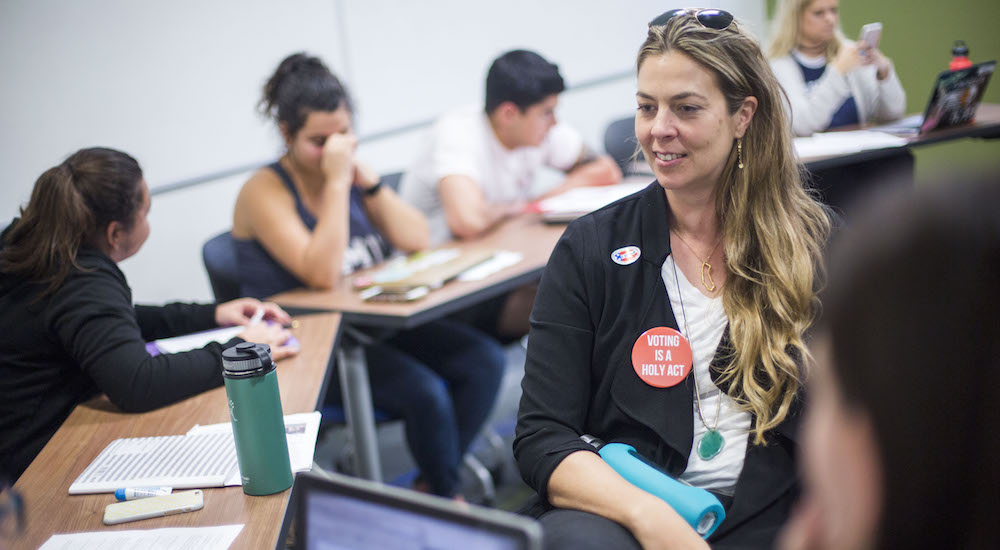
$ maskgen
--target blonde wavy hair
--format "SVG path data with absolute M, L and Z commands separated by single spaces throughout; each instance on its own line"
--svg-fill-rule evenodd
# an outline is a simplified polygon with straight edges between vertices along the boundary
M 728 278 L 722 292 L 723 305 L 730 322 L 729 333 L 733 349 L 720 379 L 729 383 L 728 395 L 757 418 L 753 429 L 755 445 L 765 443 L 764 433 L 784 421 L 802 383 L 802 376 L 810 357 L 802 335 L 812 322 L 818 303 L 816 292 L 823 268 L 822 249 L 831 229 L 827 211 L 806 188 L 793 154 L 791 127 L 782 106 L 782 91 L 755 39 L 734 22 L 723 31 L 703 27 L 691 14 L 672 17 L 665 26 L 651 26 L 637 58 L 637 72 L 646 58 L 680 51 L 712 73 L 733 114 L 748 96 L 757 98 L 757 109 L 742 139 L 744 169 L 737 169 L 736 139 L 718 185 L 715 210 L 721 225 Z
M 773 58 L 785 56 L 798 46 L 802 18 L 804 13 L 815 0 L 779 0 L 776 15 L 772 25 L 772 38 L 768 50 L 768 57 Z M 838 25 L 834 32 L 834 37 L 827 45 L 824 55 L 828 61 L 835 58 L 846 39 Z

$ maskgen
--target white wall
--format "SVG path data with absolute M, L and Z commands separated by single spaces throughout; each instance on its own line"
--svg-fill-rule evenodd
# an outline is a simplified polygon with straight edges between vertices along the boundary
M 321 57 L 346 81 L 357 103 L 357 129 L 363 140 L 358 155 L 382 172 L 404 170 L 423 127 L 374 141 L 363 138 L 429 120 L 458 105 L 482 102 L 484 73 L 494 56 L 513 48 L 532 48 L 559 65 L 570 89 L 561 99 L 559 117 L 577 127 L 591 146 L 601 150 L 606 123 L 633 112 L 634 79 L 630 73 L 647 21 L 665 9 L 662 2 L 579 0 L 479 2 L 455 0 L 399 1 L 379 0 L 176 0 L 169 2 L 114 0 L 0 0 L 0 162 L 6 179 L 0 186 L 0 226 L 16 214 L 39 174 L 82 146 L 105 145 L 126 150 L 139 160 L 154 191 L 150 238 L 140 253 L 122 264 L 137 301 L 208 300 L 212 296 L 200 258 L 201 243 L 229 226 L 236 193 L 250 172 L 233 172 L 270 161 L 280 153 L 281 145 L 270 125 L 254 113 L 261 86 L 279 61 L 290 52 L 304 50 Z M 730 10 L 762 36 L 765 6 L 762 0 L 702 2 Z M 174 183 L 226 172 L 228 176 L 172 191 L 160 192 Z M 606 76 L 625 75 L 606 84 L 573 91 L 573 86 Z

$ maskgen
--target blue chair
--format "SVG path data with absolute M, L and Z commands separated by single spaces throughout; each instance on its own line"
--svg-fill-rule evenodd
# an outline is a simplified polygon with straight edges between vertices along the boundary
M 399 191 L 399 186 L 404 172 L 395 172 L 391 173 L 385 174 L 380 177 L 380 183 L 387 186 L 395 191 Z
M 606 152 L 617 162 L 624 175 L 629 175 L 634 172 L 633 167 L 635 162 L 644 161 L 644 157 L 640 150 L 637 157 L 633 160 L 638 144 L 634 131 L 634 120 L 631 116 L 613 122 L 607 127 L 604 137 L 604 144 Z
M 210 239 L 203 245 L 202 256 L 215 300 L 220 303 L 235 299 L 240 297 L 240 290 L 238 264 L 232 236 L 230 232 L 226 231 Z

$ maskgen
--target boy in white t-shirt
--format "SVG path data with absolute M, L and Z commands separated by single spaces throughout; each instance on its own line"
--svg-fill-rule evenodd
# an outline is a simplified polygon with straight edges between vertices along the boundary
M 454 111 L 438 119 L 401 184 L 401 196 L 426 214 L 430 224 L 432 244 L 437 245 L 451 238 L 476 238 L 507 217 L 522 212 L 527 202 L 556 194 L 577 186 L 615 184 L 621 180 L 621 170 L 610 157 L 593 153 L 574 129 L 556 122 L 555 113 L 559 94 L 566 88 L 557 67 L 532 51 L 516 50 L 503 54 L 492 63 L 486 79 L 485 109 L 467 108 Z M 476 322 L 484 329 L 505 339 L 528 332 L 527 320 L 534 294 L 533 286 L 506 295 L 490 307 L 477 309 L 488 317 L 485 323 Z M 563 171 L 567 175 L 562 183 L 550 189 L 538 189 L 535 182 L 539 169 L 545 166 Z
M 504 218 L 522 211 L 526 202 L 558 193 L 575 186 L 612 184 L 621 180 L 620 170 L 610 157 L 596 155 L 586 147 L 580 135 L 570 127 L 556 122 L 555 113 L 558 97 L 565 87 L 557 66 L 531 51 L 513 50 L 494 60 L 487 75 L 485 109 L 463 108 L 447 114 L 437 121 L 401 184 L 402 197 L 425 213 L 431 223 L 431 243 L 438 244 L 453 237 L 470 238 L 477 237 Z M 563 184 L 549 190 L 536 190 L 535 175 L 544 165 L 567 173 Z

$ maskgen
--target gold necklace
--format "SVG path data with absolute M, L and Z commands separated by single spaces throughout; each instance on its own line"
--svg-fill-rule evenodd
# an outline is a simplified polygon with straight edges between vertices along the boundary
M 721 237 L 717 242 L 706 259 L 702 259 L 695 251 L 692 246 L 683 239 L 676 230 L 670 230 L 692 253 L 698 260 L 702 262 L 701 269 L 701 281 L 703 285 L 708 292 L 714 292 L 717 287 L 711 275 L 711 269 L 712 267 L 709 261 L 721 242 Z M 706 282 L 706 274 L 707 278 L 708 282 Z
M 723 395 L 721 388 L 717 388 L 719 395 L 714 425 L 709 425 L 704 417 L 703 408 L 694 362 L 692 335 L 688 323 L 683 298 L 680 287 L 676 261 L 672 261 L 673 271 L 679 300 L 681 308 L 684 330 L 683 336 L 687 338 L 692 348 L 692 370 L 691 374 L 694 378 L 694 386 L 698 415 L 706 429 L 705 433 L 697 444 L 696 450 L 700 458 L 706 462 L 721 453 L 725 445 L 725 439 L 719 428 Z M 711 360 L 709 360 L 709 370 L 711 367 Z

